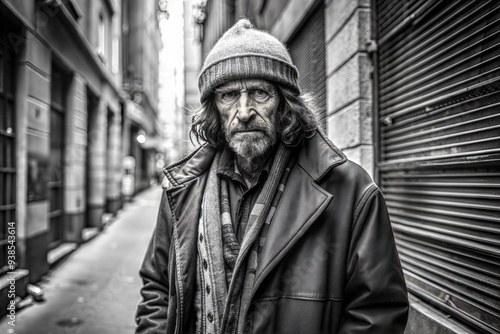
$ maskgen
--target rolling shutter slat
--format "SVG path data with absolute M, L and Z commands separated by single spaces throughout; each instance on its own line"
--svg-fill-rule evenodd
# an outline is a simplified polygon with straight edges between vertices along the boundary
M 496 1 L 416 1 L 377 1 L 376 8 L 379 52 L 377 65 L 379 141 L 380 147 L 378 158 L 379 181 L 387 203 L 409 291 L 423 300 L 439 308 L 477 333 L 500 333 L 500 4 Z
M 313 93 L 315 105 L 317 109 L 317 118 L 323 130 L 326 130 L 327 119 L 326 114 L 326 61 L 325 31 L 324 6 L 321 5 L 316 7 L 310 15 L 305 21 L 303 28 L 287 43 L 293 61 L 299 72 L 299 84 L 303 92 Z

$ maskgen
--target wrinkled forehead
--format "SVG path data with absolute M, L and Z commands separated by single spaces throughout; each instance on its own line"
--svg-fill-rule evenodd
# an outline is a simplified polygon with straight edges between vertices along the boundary
M 217 90 L 221 90 L 225 91 L 230 90 L 241 90 L 246 89 L 244 90 L 255 89 L 262 89 L 268 91 L 274 91 L 275 87 L 272 83 L 266 80 L 262 79 L 241 79 L 230 81 L 218 87 L 217 86 Z

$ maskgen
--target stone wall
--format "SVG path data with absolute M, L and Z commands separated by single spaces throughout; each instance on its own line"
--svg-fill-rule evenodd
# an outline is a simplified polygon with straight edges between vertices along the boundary
M 344 151 L 349 158 L 360 165 L 373 175 L 374 165 L 374 155 L 372 125 L 372 88 L 371 73 L 372 65 L 366 49 L 366 44 L 370 38 L 370 2 L 366 0 L 327 0 L 325 9 L 326 35 L 327 95 L 328 135 L 337 146 Z

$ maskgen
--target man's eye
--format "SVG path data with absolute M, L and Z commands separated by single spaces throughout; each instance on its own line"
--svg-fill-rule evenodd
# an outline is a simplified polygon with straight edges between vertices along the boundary
M 254 89 L 256 90 L 252 90 L 251 95 L 256 99 L 261 99 L 259 100 L 266 99 L 269 95 L 270 94 L 266 91 L 261 89 Z
M 225 101 L 229 101 L 235 99 L 238 95 L 239 94 L 235 91 L 229 91 L 231 92 L 226 92 L 221 94 L 220 97 L 221 100 Z

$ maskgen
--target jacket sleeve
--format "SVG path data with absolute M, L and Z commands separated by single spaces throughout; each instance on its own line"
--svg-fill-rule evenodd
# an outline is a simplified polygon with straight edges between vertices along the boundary
M 168 223 L 168 200 L 164 190 L 161 201 L 156 227 L 146 252 L 139 274 L 143 282 L 143 285 L 140 292 L 142 299 L 138 304 L 136 312 L 137 334 L 141 334 L 166 333 L 167 312 L 169 297 L 169 278 L 168 268 L 172 229 Z
M 344 295 L 345 311 L 340 330 L 341 334 L 368 333 L 374 334 L 379 333 L 403 333 L 406 325 L 408 314 L 408 301 L 406 287 L 385 202 L 380 191 L 376 186 L 372 186 L 365 194 L 355 212 L 350 244 L 347 267 L 347 282 Z

